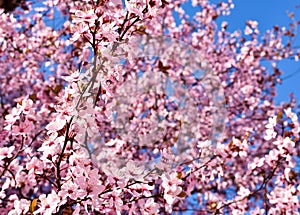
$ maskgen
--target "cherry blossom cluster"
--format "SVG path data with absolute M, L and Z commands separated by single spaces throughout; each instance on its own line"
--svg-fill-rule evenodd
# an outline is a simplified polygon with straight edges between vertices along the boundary
M 172 0 L 74 0 L 25 1 L 13 11 L 0 10 L 0 125 L 0 214 L 166 214 L 190 212 L 197 214 L 300 214 L 299 162 L 300 150 L 300 131 L 299 108 L 292 95 L 289 103 L 275 104 L 276 87 L 281 81 L 282 72 L 277 65 L 283 59 L 298 60 L 300 51 L 293 44 L 295 22 L 289 28 L 276 26 L 263 34 L 259 31 L 259 23 L 254 20 L 247 21 L 244 29 L 231 32 L 227 31 L 228 22 L 218 23 L 219 18 L 229 15 L 234 6 L 231 0 L 215 4 L 207 0 L 196 1 Z M 199 9 L 192 17 L 185 9 L 187 4 Z

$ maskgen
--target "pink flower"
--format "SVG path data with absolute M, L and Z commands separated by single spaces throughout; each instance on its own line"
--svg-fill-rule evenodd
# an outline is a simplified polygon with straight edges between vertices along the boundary
M 32 213 L 35 215 L 41 213 L 45 215 L 51 215 L 56 212 L 60 205 L 64 204 L 65 201 L 61 201 L 60 197 L 57 194 L 53 189 L 52 191 L 49 195 L 43 194 L 39 196 L 39 201 L 40 199 L 41 204 L 40 208 Z
M 75 17 L 74 22 L 78 24 L 82 22 L 88 23 L 90 27 L 91 27 L 95 25 L 95 22 L 97 19 L 98 18 L 94 12 L 94 10 L 89 10 L 85 12 L 81 11 L 82 10 L 77 10 L 75 13 Z
M 70 76 L 63 76 L 62 78 L 70 83 L 72 82 L 76 82 L 79 81 L 80 77 L 80 73 L 77 71 L 73 72 Z
M 142 9 L 137 7 L 137 3 L 133 3 L 136 1 L 131 1 L 125 0 L 125 5 L 128 12 L 138 15 L 141 19 L 143 16 L 143 15 L 141 11 L 141 10 Z
M 61 192 L 60 190 L 58 194 L 61 198 L 66 199 L 68 198 L 66 197 L 70 197 L 72 199 L 82 198 L 86 196 L 86 192 L 79 188 L 72 180 L 69 180 L 64 183 L 63 184 L 61 188 Z
M 246 36 L 247 35 L 254 33 L 253 32 L 253 30 L 248 26 L 247 25 L 244 32 Z
M 251 193 L 249 189 L 245 187 L 241 186 L 243 187 L 240 187 L 239 191 L 237 193 L 238 195 L 243 197 L 247 196 Z
M 14 209 L 13 209 L 7 214 L 10 215 L 15 215 L 26 214 L 28 212 L 30 204 L 30 201 L 25 199 L 21 199 L 19 200 L 15 200 L 14 203 Z
M 258 22 L 254 20 L 248 20 L 247 22 L 247 26 L 248 24 L 251 28 L 256 29 L 258 26 Z
M 59 153 L 60 151 L 65 138 L 66 137 L 62 136 L 57 137 L 57 133 L 52 133 L 54 134 L 50 135 L 48 139 L 44 141 L 44 142 L 40 148 L 39 147 L 38 151 L 43 152 L 43 159 L 47 159 L 50 154 L 51 156 L 51 157 Z
M 21 109 L 17 108 L 12 108 L 12 110 L 11 114 L 6 115 L 5 118 L 6 123 L 7 123 L 11 125 L 13 125 L 16 121 L 17 120 L 20 118 L 19 116 L 21 112 Z
M 24 122 L 20 122 L 20 125 L 17 126 L 13 125 L 12 128 L 12 133 L 15 135 L 20 135 L 25 136 L 29 134 L 30 134 L 31 131 L 35 129 L 33 122 L 28 120 L 27 118 Z
M 262 158 L 255 157 L 253 162 L 248 165 L 248 167 L 252 170 L 253 170 L 258 167 L 262 167 L 264 163 L 265 158 L 264 157 Z
M 12 151 L 13 152 L 15 150 L 15 146 L 12 146 L 8 147 L 1 147 L 0 150 L 0 161 L 4 159 L 5 158 L 11 158 L 13 155 Z
M 159 205 L 156 203 L 155 203 L 153 198 L 151 198 L 147 200 L 145 204 L 143 213 L 144 215 L 148 215 L 157 214 L 159 210 Z
M 33 105 L 33 101 L 30 99 L 24 99 L 22 100 L 21 109 L 24 114 L 28 114 L 30 111 Z
M 269 129 L 270 129 L 274 128 L 277 124 L 277 116 L 274 116 L 269 118 L 269 122 L 265 127 Z
M 164 198 L 170 206 L 174 201 L 176 197 L 177 199 L 178 197 L 178 196 L 182 191 L 182 187 L 178 186 L 183 182 L 177 177 L 177 173 L 172 173 L 169 175 L 167 174 L 166 176 L 165 173 L 162 177 L 162 186 L 164 189 Z
M 251 211 L 250 214 L 253 215 L 261 215 L 265 214 L 265 210 L 264 209 L 260 209 L 258 206 L 257 208 L 254 209 L 256 210 Z
M 58 131 L 62 129 L 65 125 L 66 123 L 65 119 L 63 119 L 59 117 L 56 118 L 46 126 L 46 129 L 51 132 Z
M 291 108 L 289 108 L 285 110 L 286 117 L 291 119 L 293 123 L 298 124 L 299 124 L 298 119 L 298 117 L 296 113 L 293 113 Z
M 277 133 L 275 132 L 273 128 L 269 128 L 271 129 L 267 129 L 265 132 L 265 134 L 264 139 L 268 141 L 269 140 L 270 140 L 276 137 Z
M 26 169 L 30 171 L 30 170 L 36 173 L 40 174 L 44 173 L 43 172 L 44 163 L 40 160 L 35 157 L 33 157 L 26 165 Z

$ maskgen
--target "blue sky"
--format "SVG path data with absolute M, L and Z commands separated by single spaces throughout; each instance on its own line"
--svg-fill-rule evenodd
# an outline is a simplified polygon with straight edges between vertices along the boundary
M 300 20 L 300 8 L 295 8 L 295 6 L 300 5 L 300 1 L 296 1 L 270 0 L 232 0 L 235 6 L 232 11 L 230 16 L 224 16 L 218 19 L 217 22 L 220 23 L 223 21 L 227 21 L 229 23 L 228 30 L 233 32 L 234 30 L 243 29 L 245 28 L 245 24 L 247 20 L 254 20 L 258 21 L 259 25 L 260 34 L 262 35 L 266 30 L 271 29 L 275 25 L 283 26 L 287 26 L 293 21 L 287 16 L 288 12 L 294 12 L 296 20 Z M 282 84 L 278 86 L 277 90 L 276 103 L 280 103 L 284 101 L 289 101 L 289 93 L 292 92 L 294 93 L 298 101 L 300 101 L 300 61 L 296 62 L 292 60 L 285 60 L 279 63 L 279 69 L 284 73 L 282 77 L 290 76 L 291 74 L 296 73 L 292 76 L 284 80 Z M 298 46 L 300 49 L 300 35 L 298 35 L 294 42 L 294 46 Z M 189 7 L 185 7 L 192 14 L 198 9 Z M 218 3 L 220 0 L 213 0 L 210 2 Z M 297 33 L 300 34 L 300 28 Z

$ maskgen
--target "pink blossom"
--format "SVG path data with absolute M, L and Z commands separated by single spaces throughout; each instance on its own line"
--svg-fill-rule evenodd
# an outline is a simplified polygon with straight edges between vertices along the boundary
M 237 194 L 243 197 L 247 196 L 251 193 L 249 189 L 244 187 L 240 187 L 240 188 Z
M 57 210 L 58 205 L 63 204 L 63 203 L 60 198 L 55 191 L 51 190 L 53 191 L 49 194 L 48 195 L 44 194 L 40 195 L 39 198 L 41 206 L 40 207 L 38 210 L 34 211 L 34 214 L 42 213 L 46 215 L 50 215 L 58 211 Z
M 147 200 L 144 207 L 144 211 L 143 214 L 145 215 L 149 215 L 158 213 L 159 209 L 159 205 L 155 203 L 153 199 L 151 198 Z
M 47 130 L 51 132 L 58 131 L 62 129 L 65 125 L 66 121 L 64 119 L 60 118 L 56 118 L 55 120 L 49 123 L 46 127 Z
M 167 203 L 171 205 L 178 196 L 181 193 L 182 189 L 179 185 L 183 182 L 178 178 L 177 173 L 172 173 L 169 175 L 163 175 L 162 178 L 162 186 L 164 189 L 164 198 L 167 202 Z
M 265 159 L 266 158 L 261 158 L 255 157 L 254 160 L 249 166 L 250 169 L 253 170 L 258 167 L 258 168 L 263 166 Z
M 232 23 L 222 22 L 224 15 L 229 15 L 234 6 L 231 0 L 216 3 L 206 0 L 175 0 L 128 0 L 123 3 L 119 0 L 88 1 L 46 0 L 40 5 L 26 0 L 11 12 L 0 9 L 0 63 L 0 134 L 0 214 L 29 214 L 30 199 L 39 198 L 39 206 L 32 214 L 53 214 L 66 213 L 66 208 L 76 214 L 170 214 L 192 210 L 199 214 L 296 214 L 299 209 L 299 176 L 298 172 L 300 123 L 297 115 L 299 110 L 296 98 L 290 95 L 290 101 L 279 104 L 275 101 L 278 83 L 285 82 L 280 60 L 298 60 L 299 48 L 292 43 L 295 31 L 293 24 L 287 27 L 276 26 L 260 35 L 258 21 L 248 20 L 244 29 L 228 30 Z M 191 14 L 188 8 L 196 5 L 197 12 Z M 290 18 L 298 20 L 293 14 L 289 14 Z
M 29 133 L 34 129 L 34 125 L 33 122 L 26 119 L 24 122 L 20 122 L 20 125 L 17 126 L 13 125 L 12 128 L 12 133 L 15 135 L 21 135 L 25 136 Z
M 134 0 L 133 2 L 131 1 L 125 0 L 125 4 L 126 8 L 128 11 L 129 12 L 135 14 L 137 14 L 141 19 L 143 16 L 143 15 L 141 11 L 140 12 L 140 8 L 137 7 L 137 3 L 134 3 Z
M 95 22 L 97 19 L 97 17 L 93 10 L 90 10 L 85 12 L 78 10 L 75 13 L 75 17 L 74 22 L 76 23 L 85 22 L 91 24 L 90 26 L 92 27 L 95 23 Z
M 15 151 L 15 146 L 11 146 L 9 147 L 4 147 L 0 148 L 0 160 L 2 160 L 6 158 L 8 158 L 8 159 L 12 157 L 13 155 L 14 149 Z
M 13 108 L 12 111 L 12 113 L 5 116 L 5 119 L 8 124 L 13 125 L 16 121 L 17 120 L 19 119 L 19 116 L 21 112 L 21 109 L 17 108 Z
M 8 215 L 14 215 L 25 214 L 27 213 L 29 209 L 30 201 L 23 199 L 19 200 L 15 200 L 14 203 L 14 209 L 9 212 Z

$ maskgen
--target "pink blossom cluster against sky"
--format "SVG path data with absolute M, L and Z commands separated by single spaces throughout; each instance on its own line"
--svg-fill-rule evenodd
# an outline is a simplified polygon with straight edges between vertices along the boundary
M 251 19 L 257 20 L 259 23 L 259 28 L 263 32 L 268 29 L 275 25 L 283 25 L 285 26 L 292 21 L 287 14 L 293 11 L 295 14 L 295 19 L 300 18 L 300 8 L 296 9 L 295 8 L 300 2 L 294 1 L 267 0 L 253 0 L 249 1 L 235 1 L 235 8 L 227 21 L 231 23 L 228 29 L 241 28 L 241 26 L 246 20 Z M 278 86 L 278 94 L 276 98 L 277 102 L 286 101 L 288 100 L 288 93 L 293 92 L 298 100 L 300 97 L 300 63 L 289 60 L 285 60 L 278 65 L 284 72 L 283 77 L 287 77 L 282 84 Z M 294 43 L 296 46 L 300 46 L 300 33 L 299 31 Z
M 259 23 L 257 28 L 260 30 L 261 36 L 266 30 L 271 29 L 275 25 L 284 26 L 288 26 L 293 20 L 287 16 L 289 12 L 294 12 L 296 21 L 300 18 L 300 7 L 298 9 L 297 5 L 300 6 L 300 2 L 294 1 L 266 0 L 235 0 L 234 3 L 234 8 L 229 16 L 223 16 L 217 19 L 217 23 L 221 24 L 222 21 L 227 21 L 229 24 L 227 30 L 230 31 L 234 31 L 238 29 L 244 29 L 247 20 L 255 20 Z M 278 64 L 280 69 L 284 72 L 282 77 L 285 77 L 282 84 L 278 86 L 278 90 L 276 98 L 276 102 L 278 103 L 289 100 L 289 93 L 293 92 L 298 100 L 300 99 L 300 63 L 292 60 L 284 60 Z M 190 4 L 186 4 L 186 8 L 192 16 L 198 9 L 190 6 Z M 300 47 L 300 29 L 294 41 L 294 46 Z M 218 3 L 220 1 L 214 0 L 210 2 Z
M 208 0 L 191 0 L 188 8 L 186 0 L 125 0 L 86 0 L 29 0 L 10 14 L 0 9 L 0 192 L 0 214 L 16 215 L 34 214 L 57 215 L 66 214 L 81 215 L 118 214 L 131 215 L 176 214 L 192 212 L 196 214 L 273 215 L 300 215 L 300 138 L 299 101 L 276 98 L 277 86 L 285 75 L 293 74 L 294 69 L 284 69 L 285 74 L 281 74 L 282 67 L 291 65 L 300 55 L 300 49 L 297 45 L 296 31 L 292 26 L 282 28 L 291 21 L 300 19 L 290 13 L 278 21 L 265 23 L 251 12 L 254 1 L 242 11 L 239 1 L 234 5 L 232 0 L 225 0 L 215 4 Z M 292 91 L 298 90 L 296 81 L 292 86 Z M 272 1 L 262 13 L 272 6 Z M 296 75 L 286 80 L 296 80 Z

